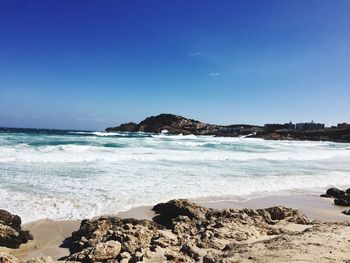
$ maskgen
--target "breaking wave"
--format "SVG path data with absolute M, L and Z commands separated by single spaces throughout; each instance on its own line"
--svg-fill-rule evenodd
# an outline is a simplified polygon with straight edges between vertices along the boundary
M 54 219 L 63 218 L 80 218 L 118 212 L 138 205 L 149 205 L 175 198 L 229 197 L 233 198 L 272 194 L 283 192 L 297 191 L 316 192 L 330 186 L 346 187 L 350 185 L 350 147 L 346 144 L 328 142 L 266 141 L 259 139 L 235 138 L 222 138 L 207 136 L 175 136 L 164 134 L 85 132 L 68 132 L 61 134 L 39 133 L 10 133 L 2 132 L 0 136 L 0 206 L 20 215 L 26 222 L 46 217 Z

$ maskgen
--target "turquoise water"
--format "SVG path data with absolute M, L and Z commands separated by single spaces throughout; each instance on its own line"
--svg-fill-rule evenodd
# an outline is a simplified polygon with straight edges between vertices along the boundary
M 350 186 L 350 145 L 330 142 L 298 142 L 266 141 L 258 139 L 232 138 L 220 138 L 200 136 L 183 136 L 157 135 L 141 133 L 120 133 L 25 130 L 7 131 L 3 129 L 0 133 L 0 207 L 20 215 L 25 222 L 43 218 L 59 219 L 64 218 L 83 218 L 122 211 L 136 206 L 153 204 L 175 198 L 195 198 L 236 199 L 270 195 L 278 193 L 304 192 L 317 193 L 330 186 L 346 187 Z

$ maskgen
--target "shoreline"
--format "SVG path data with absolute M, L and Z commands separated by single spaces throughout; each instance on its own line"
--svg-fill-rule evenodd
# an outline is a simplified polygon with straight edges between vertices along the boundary
M 245 208 L 256 209 L 262 209 L 275 206 L 283 206 L 297 209 L 306 215 L 310 220 L 319 220 L 325 222 L 350 222 L 350 216 L 342 214 L 342 211 L 346 210 L 346 207 L 337 206 L 333 204 L 333 198 L 323 198 L 318 195 L 310 194 L 297 194 L 295 195 L 276 195 L 254 198 L 242 201 L 233 201 L 229 200 L 225 201 L 220 201 L 192 200 L 198 204 L 207 208 L 222 209 L 228 208 L 241 209 Z
M 224 200 L 216 200 L 209 198 L 189 198 L 188 200 L 206 208 L 219 209 L 242 209 L 246 208 L 255 209 L 262 209 L 275 206 L 283 206 L 297 209 L 306 215 L 310 220 L 319 220 L 325 222 L 350 222 L 350 216 L 342 214 L 342 211 L 346 210 L 346 207 L 333 205 L 333 198 L 323 198 L 315 194 L 298 194 L 280 195 L 276 194 L 276 195 L 257 197 L 248 199 L 236 200 L 232 200 L 228 199 Z M 156 215 L 152 210 L 153 205 L 151 206 L 139 206 L 110 216 L 116 216 L 123 218 L 147 219 L 150 220 Z M 101 215 L 93 218 L 97 218 L 101 216 L 108 216 L 110 215 Z
M 257 194 L 259 193 L 237 196 L 226 195 L 220 196 L 210 196 L 187 198 L 186 197 L 182 198 L 177 197 L 173 199 L 185 199 L 207 208 L 220 209 L 229 209 L 227 208 L 238 209 L 248 208 L 255 209 L 262 209 L 273 206 L 284 206 L 294 208 L 299 210 L 306 214 L 310 219 L 323 220 L 330 223 L 332 219 L 336 221 L 341 220 L 350 220 L 350 216 L 342 215 L 338 216 L 336 215 L 344 210 L 347 210 L 346 207 L 338 206 L 334 205 L 333 199 L 321 197 L 319 196 L 332 186 L 325 187 L 327 188 L 317 189 L 320 191 L 300 191 L 277 191 L 267 194 Z M 155 215 L 151 208 L 158 203 L 163 203 L 160 201 L 153 204 L 139 205 L 114 213 L 99 214 L 90 217 L 78 218 L 38 218 L 40 219 L 24 222 L 22 221 L 22 225 L 31 225 L 41 221 L 49 220 L 47 221 L 60 222 L 81 221 L 85 219 L 95 219 L 104 216 L 117 216 L 123 219 L 130 218 L 151 220 Z M 345 186 L 343 185 L 338 188 L 343 189 L 350 188 L 350 186 Z M 324 212 L 327 212 L 328 216 L 324 216 Z M 310 205 L 314 205 L 311 207 L 307 207 Z M 163 201 L 166 202 L 172 199 Z
M 266 208 L 274 206 L 282 206 L 294 208 L 299 210 L 312 220 L 317 220 L 325 222 L 345 222 L 350 223 L 350 217 L 341 213 L 346 208 L 336 206 L 332 204 L 333 199 L 325 198 L 315 195 L 279 195 L 264 197 L 260 197 L 242 201 L 221 201 L 198 199 L 188 199 L 205 208 L 221 209 L 230 208 L 239 209 L 248 208 L 257 209 Z M 23 245 L 18 249 L 11 249 L 0 247 L 0 252 L 9 253 L 23 260 L 27 260 L 32 258 L 44 256 L 50 256 L 56 260 L 69 255 L 69 249 L 60 247 L 65 239 L 70 236 L 72 232 L 79 229 L 81 220 L 59 220 L 44 219 L 24 224 L 22 229 L 29 230 L 33 235 L 35 239 Z M 153 206 L 142 206 L 136 207 L 124 212 L 120 212 L 114 215 L 124 219 L 127 218 L 146 219 L 151 220 L 156 214 L 151 210 Z M 101 215 L 93 218 L 97 218 L 104 215 Z

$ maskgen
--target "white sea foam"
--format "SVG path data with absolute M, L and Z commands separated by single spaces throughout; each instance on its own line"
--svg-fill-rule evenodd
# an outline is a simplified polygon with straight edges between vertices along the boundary
M 85 135 L 90 135 L 103 136 L 101 137 L 108 136 L 127 136 L 127 134 L 118 132 L 101 132 L 95 131 L 89 132 L 81 131 L 77 131 L 75 132 L 69 132 L 70 134 Z
M 347 149 L 328 149 L 324 148 L 310 147 L 303 149 L 303 145 L 293 149 L 286 149 L 284 145 L 269 151 L 264 151 L 257 149 L 253 152 L 254 149 L 239 150 L 239 144 L 230 150 L 220 149 L 211 149 L 199 148 L 202 146 L 208 145 L 208 143 L 187 141 L 189 142 L 179 141 L 181 142 L 173 142 L 166 148 L 167 145 L 156 148 L 150 148 L 148 144 L 144 147 L 111 148 L 98 146 L 74 145 L 75 144 L 65 145 L 45 146 L 35 148 L 25 144 L 21 144 L 14 146 L 5 146 L 0 149 L 0 162 L 27 162 L 31 163 L 60 162 L 65 162 L 69 163 L 76 162 L 91 162 L 102 161 L 106 162 L 133 161 L 146 161 L 150 162 L 159 161 L 250 161 L 256 160 L 279 161 L 310 161 L 340 159 L 350 159 L 350 151 Z M 222 143 L 210 143 L 213 145 L 222 146 Z M 296 147 L 296 144 L 289 147 Z
M 60 218 L 81 218 L 116 212 L 140 205 L 148 205 L 174 198 L 196 198 L 209 196 L 234 198 L 245 196 L 267 195 L 282 191 L 317 191 L 333 185 L 344 187 L 350 186 L 350 151 L 348 145 L 326 142 L 298 142 L 266 141 L 259 139 L 204 137 L 200 136 L 172 136 L 164 134 L 156 135 L 117 133 L 107 136 L 103 133 L 96 132 L 87 134 L 49 135 L 40 136 L 4 134 L 0 135 L 0 207 L 21 215 L 25 222 L 46 217 L 55 219 Z

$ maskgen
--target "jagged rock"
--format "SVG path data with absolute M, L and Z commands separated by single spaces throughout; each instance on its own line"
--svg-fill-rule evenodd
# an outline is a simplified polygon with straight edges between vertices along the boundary
M 221 257 L 218 255 L 214 253 L 212 252 L 214 251 L 208 251 L 208 252 L 203 258 L 203 263 L 217 263 L 222 261 L 222 257 Z
M 52 257 L 36 257 L 38 258 L 31 259 L 25 262 L 28 263 L 53 263 L 58 261 L 53 260 Z
M 7 211 L 3 210 L 0 210 L 0 246 L 3 246 L 11 248 L 18 248 L 21 244 L 25 243 L 29 240 L 33 239 L 33 238 L 29 233 L 29 231 L 23 231 L 21 228 L 21 220 L 19 216 L 15 215 L 12 214 Z
M 9 254 L 5 253 L 0 253 L 0 263 L 68 263 L 68 261 L 63 260 L 57 261 L 52 258 L 53 257 L 48 256 L 38 257 L 24 261 L 17 258 Z M 74 263 L 73 261 L 69 261 L 69 263 Z
M 342 211 L 342 213 L 346 215 L 350 215 L 350 210 L 346 210 Z
M 120 253 L 117 258 L 118 259 L 120 263 L 128 263 L 131 258 L 131 256 L 128 252 L 124 251 L 125 252 Z
M 160 203 L 153 207 L 153 210 L 159 215 L 154 218 L 155 221 L 161 224 L 166 226 L 170 226 L 173 219 L 179 216 L 186 216 L 190 219 L 197 219 L 204 218 L 206 210 L 204 208 L 197 205 L 193 203 L 183 199 L 178 199 L 176 200 L 172 200 L 166 203 Z
M 0 263 L 20 263 L 20 260 L 13 256 L 6 253 L 0 253 Z
M 290 222 L 294 222 L 300 224 L 309 224 L 310 222 L 306 216 L 297 210 L 295 209 L 278 206 L 277 207 L 273 207 L 265 209 L 257 209 L 258 213 L 262 213 L 265 217 L 267 214 L 263 212 L 266 212 L 270 215 L 264 218 L 271 222 L 270 219 L 273 221 L 279 221 L 288 218 L 289 223 Z
M 199 128 L 205 125 L 198 121 L 185 118 L 181 116 L 170 114 L 160 114 L 160 115 L 148 117 L 139 124 L 139 131 L 147 132 L 151 132 L 158 133 L 163 131 L 161 130 L 166 130 L 172 134 L 177 134 L 181 133 L 186 134 L 191 134 L 191 130 L 195 131 L 198 127 Z
M 0 210 L 0 224 L 6 225 L 11 227 L 15 229 L 16 229 L 20 228 L 21 224 L 21 218 L 17 215 L 12 214 L 9 212 L 5 210 Z
M 81 251 L 74 254 L 69 257 L 70 260 L 74 260 L 88 262 L 98 262 L 116 258 L 119 254 L 121 250 L 121 245 L 118 241 L 110 240 L 105 242 L 100 242 L 95 245 L 91 247 L 86 248 Z
M 136 252 L 132 255 L 132 256 L 129 261 L 131 263 L 142 262 L 144 257 L 144 254 L 142 252 L 138 251 Z
M 334 204 L 336 205 L 343 206 L 350 206 L 350 195 L 345 195 L 341 197 L 334 200 Z
M 180 250 L 182 252 L 186 255 L 195 260 L 195 261 L 199 261 L 200 258 L 203 253 L 194 243 L 188 242 L 184 244 L 183 244 Z
M 92 249 L 97 246 L 98 243 L 113 240 L 120 244 L 120 250 L 118 249 L 124 256 L 126 251 L 131 257 L 141 248 L 144 247 L 149 247 L 152 238 L 156 232 L 161 227 L 152 222 L 147 220 L 126 219 L 122 219 L 115 217 L 102 217 L 96 220 L 83 220 L 80 229 L 77 231 L 72 233 L 72 235 L 69 239 L 71 255 L 67 258 L 70 260 L 76 260 L 81 261 L 85 259 L 85 256 L 78 255 L 80 254 L 84 255 L 93 253 Z M 122 260 L 121 255 L 115 255 Z
M 138 131 L 138 124 L 137 124 L 133 122 L 128 122 L 130 123 L 122 124 L 120 126 L 112 128 L 107 128 L 106 131 L 109 132 L 117 131 L 124 132 L 134 132 Z
M 339 198 L 345 195 L 345 191 L 335 188 L 331 188 L 327 190 L 326 194 L 330 196 L 335 198 Z
M 273 262 L 298 261 L 304 255 L 312 253 L 309 258 L 316 262 L 329 262 L 329 250 L 338 252 L 340 257 L 334 258 L 334 262 L 345 262 L 350 252 L 348 245 L 343 242 L 350 234 L 349 224 L 335 224 L 310 221 L 301 213 L 297 210 L 280 206 L 263 209 L 208 209 L 186 200 L 172 200 L 158 205 L 154 209 L 163 220 L 156 222 L 149 220 L 123 219 L 116 217 L 102 217 L 92 220 L 83 220 L 80 227 L 65 243 L 70 249 L 70 255 L 63 262 L 87 262 L 127 263 L 142 262 L 148 263 L 173 262 L 201 262 L 206 263 L 221 262 Z M 27 263 L 56 263 L 52 258 L 42 257 L 27 261 Z M 18 259 L 0 253 L 0 262 L 21 263 Z M 292 229 L 289 222 L 293 222 Z M 316 246 L 316 250 L 309 249 Z M 323 246 L 325 251 L 318 246 Z
M 58 260 L 54 260 L 52 257 L 48 256 L 41 256 L 43 257 L 38 257 L 30 259 L 26 261 L 20 261 L 20 263 L 80 263 L 77 261 L 68 261 L 60 259 Z
M 69 260 L 84 262 L 101 261 L 130 263 L 143 261 L 145 262 L 220 262 L 225 255 L 229 243 L 247 242 L 255 240 L 264 236 L 283 235 L 286 231 L 274 226 L 281 221 L 292 222 L 299 224 L 309 224 L 308 219 L 301 213 L 294 209 L 282 207 L 277 207 L 256 210 L 252 209 L 230 209 L 218 210 L 205 208 L 187 200 L 179 199 L 156 205 L 153 209 L 158 215 L 152 220 L 121 219 L 116 217 L 104 217 L 94 220 L 83 220 L 80 229 L 72 234 L 70 241 L 71 246 Z M 108 249 L 107 242 L 118 242 L 118 249 Z
M 350 188 L 349 188 L 345 191 L 335 188 L 331 188 L 327 190 L 326 194 L 321 194 L 321 197 L 331 197 L 336 199 L 334 199 L 334 203 L 335 205 L 344 206 L 350 206 Z M 345 212 L 344 210 L 343 214 Z
M 92 252 L 92 259 L 95 261 L 101 261 L 114 258 L 120 253 L 121 249 L 121 245 L 118 241 L 110 240 L 106 242 L 101 242 L 97 244 Z

